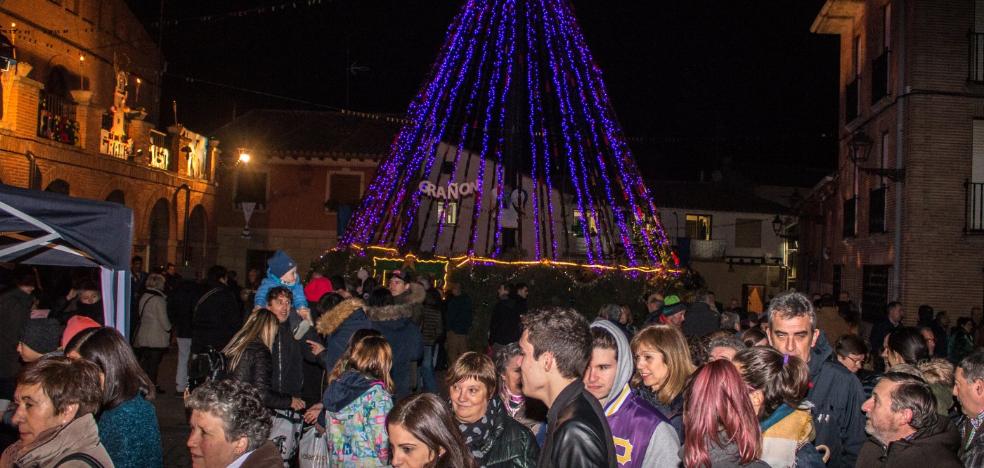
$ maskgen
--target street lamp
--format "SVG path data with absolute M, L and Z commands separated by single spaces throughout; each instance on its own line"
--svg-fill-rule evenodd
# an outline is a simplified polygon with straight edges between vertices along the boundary
M 247 164 L 251 161 L 251 156 L 247 149 L 240 149 L 239 152 L 238 159 L 238 163 L 241 164 Z
M 859 171 L 884 177 L 897 182 L 904 181 L 905 177 L 905 169 L 871 168 L 861 167 L 861 164 L 865 162 L 868 158 L 873 145 L 872 140 L 862 131 L 856 132 L 848 143 L 851 153 L 850 158 Z
M 773 220 L 772 225 L 773 231 L 777 237 L 782 237 L 784 224 L 780 216 L 777 214 Z

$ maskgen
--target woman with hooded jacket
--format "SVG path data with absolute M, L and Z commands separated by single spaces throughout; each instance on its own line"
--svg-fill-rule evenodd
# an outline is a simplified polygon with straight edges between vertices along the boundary
M 418 361 L 423 355 L 423 342 L 420 330 L 413 320 L 425 296 L 424 289 L 420 284 L 406 280 L 404 289 L 400 293 L 400 284 L 395 287 L 392 283 L 402 282 L 402 279 L 390 278 L 390 289 L 378 288 L 370 294 L 365 312 L 371 322 L 371 328 L 379 330 L 392 347 L 393 357 L 392 377 L 395 384 L 394 399 L 398 400 L 410 394 L 411 374 L 410 376 L 411 363 Z

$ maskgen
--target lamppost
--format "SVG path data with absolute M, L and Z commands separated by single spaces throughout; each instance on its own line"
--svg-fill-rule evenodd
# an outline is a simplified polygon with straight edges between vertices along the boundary
M 242 238 L 247 240 L 251 238 L 251 233 L 249 227 L 249 223 L 254 210 L 256 206 L 256 202 L 252 201 L 243 201 L 239 203 L 243 212 L 245 223 L 241 235 Z M 251 160 L 251 155 L 248 149 L 244 148 L 239 148 L 238 153 L 238 157 L 235 164 L 236 169 L 248 165 Z
M 858 130 L 852 137 L 848 144 L 850 151 L 850 158 L 859 171 L 877 175 L 898 182 L 904 181 L 905 177 L 905 168 L 900 168 L 893 169 L 885 168 L 868 168 L 860 166 L 868 159 L 874 142 L 864 131 Z

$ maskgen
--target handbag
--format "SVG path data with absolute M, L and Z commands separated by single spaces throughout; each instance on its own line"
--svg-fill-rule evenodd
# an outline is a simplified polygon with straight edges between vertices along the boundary
M 329 452 L 326 434 L 319 432 L 315 425 L 310 425 L 304 432 L 299 444 L 299 468 L 330 468 Z

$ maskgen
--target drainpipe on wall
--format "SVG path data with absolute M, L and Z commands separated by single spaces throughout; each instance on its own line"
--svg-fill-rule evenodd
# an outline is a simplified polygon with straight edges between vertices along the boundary
M 906 8 L 904 0 L 896 0 L 897 7 L 893 7 L 892 11 L 898 11 L 899 20 L 895 23 L 899 25 L 898 32 L 899 55 L 897 53 L 897 93 L 898 99 L 896 130 L 896 168 L 902 170 L 905 166 L 905 153 L 903 141 L 903 132 L 906 91 L 905 79 L 906 75 L 905 61 L 907 52 L 905 40 L 905 26 Z M 895 187 L 895 196 L 896 200 L 895 213 L 894 247 L 895 247 L 892 278 L 895 289 L 896 300 L 902 300 L 902 245 L 903 207 L 904 199 L 901 186 L 902 181 L 897 181 Z
M 26 151 L 24 154 L 29 161 L 28 178 L 28 189 L 38 189 L 38 181 L 36 179 L 35 175 L 37 171 L 37 163 L 35 155 L 30 151 Z

